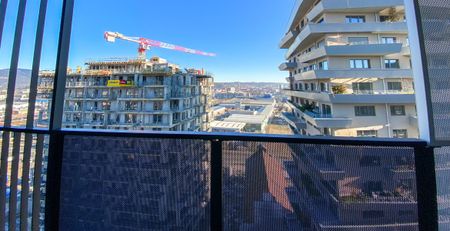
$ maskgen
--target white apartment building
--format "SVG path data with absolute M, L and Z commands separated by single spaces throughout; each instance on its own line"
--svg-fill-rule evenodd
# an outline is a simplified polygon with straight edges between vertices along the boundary
M 159 57 L 154 57 L 149 60 L 107 60 L 87 62 L 87 69 L 71 72 L 67 75 L 63 121 L 64 126 L 68 128 L 108 129 L 131 130 L 176 131 L 208 131 L 211 114 L 211 102 L 213 82 L 212 77 L 198 70 L 191 70 L 181 71 L 179 67 Z M 53 84 L 54 72 L 41 72 L 39 80 L 39 98 L 46 99 L 50 98 Z
M 308 125 L 301 132 L 305 135 L 321 135 L 363 137 L 378 137 L 417 138 L 418 134 L 413 77 L 411 67 L 407 25 L 405 19 L 403 0 L 299 0 L 291 18 L 288 30 L 279 45 L 281 49 L 286 49 L 286 62 L 280 65 L 280 70 L 289 72 L 288 80 L 290 87 L 284 91 L 289 98 L 289 105 L 297 117 L 303 119 Z

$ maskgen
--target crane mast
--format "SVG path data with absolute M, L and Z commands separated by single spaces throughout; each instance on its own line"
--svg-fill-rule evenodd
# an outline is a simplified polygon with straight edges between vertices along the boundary
M 139 45 L 138 50 L 138 59 L 146 59 L 146 51 L 152 47 L 156 47 L 173 50 L 188 53 L 205 56 L 212 56 L 210 57 L 216 56 L 216 54 L 187 48 L 180 46 L 167 43 L 154 40 L 138 37 L 129 37 L 117 32 L 110 32 L 106 31 L 104 35 L 106 41 L 111 42 L 115 42 L 116 39 L 120 39 L 140 44 Z

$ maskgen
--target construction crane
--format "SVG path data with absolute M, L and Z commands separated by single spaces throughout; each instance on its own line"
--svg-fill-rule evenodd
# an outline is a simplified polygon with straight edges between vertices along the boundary
M 138 59 L 146 59 L 146 50 L 148 50 L 152 47 L 158 47 L 173 50 L 194 54 L 206 56 L 216 56 L 216 54 L 212 53 L 205 52 L 188 48 L 183 47 L 176 45 L 144 38 L 136 37 L 129 37 L 117 32 L 105 32 L 104 37 L 109 42 L 115 42 L 116 39 L 120 39 L 128 41 L 137 43 L 139 44 L 138 51 Z

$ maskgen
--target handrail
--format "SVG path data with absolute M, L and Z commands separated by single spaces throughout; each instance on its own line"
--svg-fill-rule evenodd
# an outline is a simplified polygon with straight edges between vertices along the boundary
M 161 138 L 184 139 L 214 140 L 229 141 L 251 141 L 289 143 L 319 144 L 340 145 L 369 146 L 389 146 L 396 147 L 400 146 L 407 147 L 425 147 L 428 145 L 425 141 L 417 139 L 374 138 L 350 137 L 332 137 L 318 136 L 284 135 L 262 134 L 210 132 L 198 132 L 160 131 L 156 132 L 152 131 L 128 130 L 88 129 L 66 129 L 50 131 L 51 130 L 39 128 L 29 129 L 22 127 L 6 127 L 0 126 L 0 131 L 11 132 L 17 132 L 43 134 L 57 134 L 79 136 L 117 136 L 143 138 Z

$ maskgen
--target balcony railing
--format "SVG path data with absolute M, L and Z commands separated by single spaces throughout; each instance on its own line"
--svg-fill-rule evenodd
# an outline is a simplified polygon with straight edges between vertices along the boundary
M 32 201 L 33 211 L 20 207 L 32 221 L 34 227 L 50 229 L 55 225 L 61 230 L 71 227 L 75 230 L 88 226 L 103 228 L 89 230 L 102 230 L 117 227 L 135 229 L 146 227 L 146 221 L 161 225 L 156 227 L 170 227 L 176 230 L 237 230 L 241 227 L 261 227 L 265 222 L 281 224 L 281 230 L 285 228 L 288 220 L 296 225 L 290 230 L 305 230 L 309 225 L 298 218 L 301 214 L 311 212 L 321 214 L 318 206 L 302 210 L 295 195 L 309 196 L 310 206 L 320 204 L 327 194 L 346 193 L 347 188 L 359 188 L 378 179 L 387 187 L 378 193 L 336 196 L 345 204 L 366 205 L 377 202 L 380 210 L 389 210 L 399 204 L 409 203 L 414 205 L 410 217 L 416 230 L 419 222 L 415 205 L 423 200 L 419 191 L 400 191 L 387 185 L 396 185 L 398 180 L 390 174 L 393 168 L 403 169 L 404 165 L 383 161 L 376 171 L 352 164 L 363 156 L 377 155 L 387 161 L 395 157 L 414 161 L 414 156 L 425 155 L 425 143 L 417 140 L 353 139 L 339 139 L 246 134 L 186 133 L 113 132 L 105 130 L 66 130 L 55 132 L 40 130 L 14 129 L 1 128 L 4 140 L 7 134 L 13 135 L 11 155 L 17 155 L 24 140 L 19 137 L 31 134 L 38 139 L 32 146 L 35 159 L 25 159 L 29 164 L 29 170 L 39 175 L 29 187 L 30 191 L 24 196 Z M 345 207 L 339 207 L 331 222 L 339 221 L 338 227 L 355 227 L 368 225 L 363 219 L 350 223 L 344 219 Z M 7 186 L 10 193 L 7 199 L 11 202 L 11 195 L 21 195 L 14 182 L 18 169 L 13 168 Z M 319 172 L 321 174 L 308 176 L 310 189 L 302 193 L 295 191 L 302 190 L 299 175 Z M 387 217 L 370 224 L 375 227 L 396 226 L 401 227 L 404 223 L 391 223 L 391 219 Z M 328 185 L 328 179 L 347 182 L 351 185 Z M 321 160 L 317 155 L 324 156 L 333 155 L 333 168 L 325 159 Z M 354 207 L 356 213 L 366 212 L 364 207 Z M 259 219 L 260 213 L 271 214 L 263 220 Z M 415 164 L 414 168 L 423 171 L 423 166 Z M 362 183 L 349 183 L 357 177 Z M 315 162 L 306 169 L 302 163 L 311 163 Z M 412 185 L 420 185 L 413 176 Z M 15 217 L 16 222 L 24 222 L 21 217 Z M 263 230 L 280 230 L 276 227 L 270 227 Z M 17 205 L 13 202 L 6 205 L 10 207 Z M 6 227 L 10 227 L 12 223 L 5 222 Z M 174 216 L 168 220 L 163 217 Z M 281 212 L 282 216 L 274 215 Z M 305 171 L 311 168 L 315 171 Z

